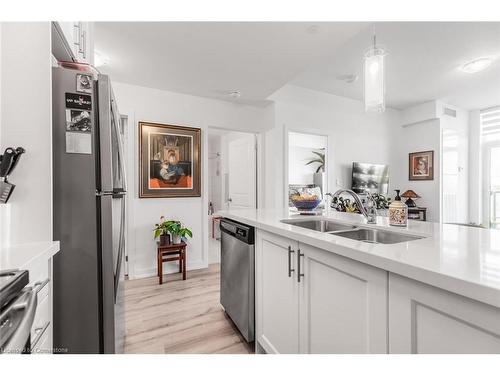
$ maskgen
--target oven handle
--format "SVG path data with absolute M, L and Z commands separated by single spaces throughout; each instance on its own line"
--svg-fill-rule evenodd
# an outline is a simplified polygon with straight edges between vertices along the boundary
M 34 289 L 37 294 L 50 282 L 50 278 L 47 278 L 47 279 L 35 283 L 34 286 L 35 289 Z
M 18 351 L 23 348 L 24 348 L 30 336 L 31 328 L 33 323 L 37 305 L 37 293 L 33 288 L 29 288 L 26 292 L 13 302 L 10 308 L 18 312 L 23 314 L 21 322 L 16 330 L 3 348 L 3 352 L 8 353 Z

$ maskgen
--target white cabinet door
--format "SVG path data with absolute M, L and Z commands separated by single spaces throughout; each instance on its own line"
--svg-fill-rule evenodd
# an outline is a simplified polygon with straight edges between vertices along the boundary
M 92 24 L 89 22 L 75 22 L 70 21 L 66 22 L 57 22 L 73 54 L 76 61 L 93 64 Z
M 298 286 L 294 272 L 289 272 L 289 265 L 292 269 L 296 263 L 296 253 L 298 242 L 257 230 L 256 253 L 256 339 L 267 353 L 299 353 Z M 290 250 L 296 252 L 290 254 Z
M 391 353 L 500 353 L 500 309 L 404 277 L 390 273 L 389 278 L 389 349 Z
M 300 282 L 300 353 L 387 353 L 387 281 L 388 275 L 386 271 L 319 249 L 300 243 L 301 261 L 301 271 L 304 275 Z

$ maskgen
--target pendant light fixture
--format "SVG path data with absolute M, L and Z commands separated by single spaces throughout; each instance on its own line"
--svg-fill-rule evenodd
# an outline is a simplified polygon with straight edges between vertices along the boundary
M 382 48 L 376 44 L 376 38 L 375 31 L 374 29 L 373 40 L 373 46 L 371 46 L 364 56 L 364 91 L 365 111 L 380 112 L 385 112 L 385 58 L 386 54 L 383 48 Z

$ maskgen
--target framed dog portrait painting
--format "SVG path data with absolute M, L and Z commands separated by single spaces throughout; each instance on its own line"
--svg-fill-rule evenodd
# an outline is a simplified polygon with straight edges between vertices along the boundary
M 201 197 L 201 129 L 182 126 L 161 124 L 146 122 L 139 122 L 139 156 L 140 160 L 139 193 L 139 198 L 156 198 Z
M 434 151 L 422 151 L 424 152 L 409 153 L 409 180 L 433 180 L 434 176 Z

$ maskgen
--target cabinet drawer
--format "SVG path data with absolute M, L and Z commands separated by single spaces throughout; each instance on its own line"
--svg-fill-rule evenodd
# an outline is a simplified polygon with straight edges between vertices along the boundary
M 36 343 L 40 341 L 39 337 L 48 331 L 48 325 L 50 325 L 50 314 L 49 303 L 50 299 L 47 297 L 42 300 L 39 300 L 33 323 L 31 330 L 31 343 L 33 347 Z
M 40 338 L 36 344 L 32 349 L 31 354 L 51 354 L 51 348 L 50 339 L 49 328 L 48 326 L 46 330 L 45 330 Z

